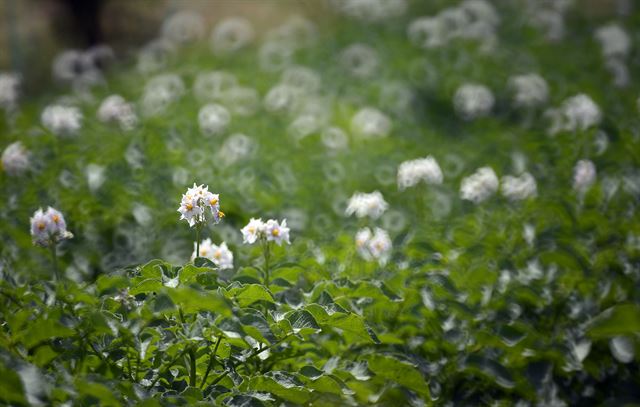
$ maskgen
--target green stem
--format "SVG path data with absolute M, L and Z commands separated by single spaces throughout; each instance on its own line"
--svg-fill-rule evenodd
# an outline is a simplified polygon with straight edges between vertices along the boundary
M 196 354 L 193 347 L 191 347 L 189 351 L 190 363 L 190 386 L 195 388 L 196 384 Z
M 264 267 L 265 275 L 265 285 L 268 289 L 270 281 L 270 271 L 269 267 L 270 255 L 270 242 L 265 240 L 263 244 L 263 250 L 265 262 L 265 269 Z
M 222 339 L 222 335 L 223 334 L 219 335 L 216 344 L 212 353 L 210 356 L 209 362 L 204 376 L 201 383 L 200 387 L 201 389 L 205 385 L 206 381 L 215 361 L 215 357 L 217 353 L 218 348 Z
M 199 252 L 200 246 L 200 227 L 198 223 L 196 226 L 196 258 L 200 257 L 200 250 Z
M 59 275 L 57 257 L 56 244 L 52 241 L 50 247 L 52 259 L 54 272 L 54 278 L 56 282 L 59 281 Z

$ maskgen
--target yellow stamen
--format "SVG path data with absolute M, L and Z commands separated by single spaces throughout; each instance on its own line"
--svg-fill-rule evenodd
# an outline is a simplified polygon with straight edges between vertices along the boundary
M 213 197 L 210 201 L 210 205 L 213 206 L 217 204 L 218 203 L 218 199 L 214 198 Z
M 279 229 L 273 229 L 272 231 L 272 235 L 277 237 L 277 235 L 278 237 L 280 233 Z
M 221 218 L 225 217 L 225 213 L 221 211 L 218 211 L 219 214 L 219 218 Z
M 190 204 L 186 204 L 186 209 L 190 211 L 191 210 L 193 209 L 193 205 L 189 203 Z
M 59 222 L 60 218 L 57 214 L 54 214 L 52 218 L 52 220 L 55 221 L 53 222 L 57 224 Z
M 221 251 L 217 250 L 219 251 L 217 251 L 214 253 L 214 257 L 217 259 L 220 259 L 221 255 Z
M 45 223 L 41 222 L 40 221 L 37 225 L 37 228 L 40 230 L 44 230 L 45 228 Z

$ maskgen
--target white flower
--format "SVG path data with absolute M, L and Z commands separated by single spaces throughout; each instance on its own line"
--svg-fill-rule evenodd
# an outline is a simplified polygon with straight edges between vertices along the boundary
M 596 179 L 596 168 L 593 162 L 589 160 L 581 160 L 576 163 L 574 168 L 573 187 L 576 191 L 580 192 L 584 192 L 588 189 L 595 183 Z
M 253 27 L 250 21 L 244 18 L 236 17 L 228 17 L 219 22 L 215 27 L 211 35 L 211 45 L 214 53 L 218 55 L 232 53 L 239 50 L 252 42 L 255 35 Z
M 440 167 L 435 159 L 431 156 L 427 156 L 427 157 L 415 160 L 405 161 L 399 165 L 397 177 L 398 187 L 402 190 L 417 185 L 421 180 L 428 184 L 441 184 L 443 180 L 443 175 Z
M 354 77 L 362 79 L 372 77 L 376 72 L 380 63 L 378 53 L 376 49 L 364 44 L 357 43 L 349 46 L 340 52 L 339 59 L 340 59 L 340 63 L 347 72 Z
M 161 74 L 150 79 L 145 86 L 144 93 L 142 97 L 142 110 L 145 116 L 155 116 L 164 113 L 170 105 L 182 97 L 185 92 L 185 86 L 183 81 L 180 76 L 173 74 Z
M 369 107 L 365 107 L 358 111 L 352 118 L 350 125 L 351 131 L 356 135 L 367 139 L 384 138 L 390 133 L 392 126 L 391 120 L 382 112 L 375 108 Z
M 211 239 L 208 238 L 200 242 L 199 252 L 200 250 L 200 256 L 210 260 L 221 269 L 228 269 L 233 268 L 233 253 L 228 248 L 226 242 L 221 243 L 219 246 L 212 243 Z M 196 257 L 196 245 L 194 242 L 194 251 L 191 258 L 193 261 Z
M 22 174 L 30 168 L 30 154 L 22 144 L 22 143 L 18 141 L 11 144 L 4 150 L 0 159 L 1 166 L 9 175 L 16 176 Z
M 107 123 L 111 122 L 116 123 L 120 126 L 123 131 L 132 130 L 136 125 L 138 121 L 133 105 L 129 103 L 120 95 L 111 95 L 103 100 L 97 113 L 98 119 L 103 122 Z
M 192 228 L 195 224 L 207 222 L 205 214 L 207 208 L 210 208 L 214 223 L 218 223 L 225 214 L 220 210 L 219 199 L 219 194 L 214 194 L 208 191 L 208 186 L 202 185 L 198 186 L 194 183 L 193 187 L 189 188 L 185 194 L 183 194 L 180 205 L 177 211 L 181 214 L 180 220 L 186 220 Z
M 537 195 L 537 185 L 534 177 L 530 173 L 526 172 L 519 177 L 511 176 L 504 176 L 501 181 L 501 191 L 503 196 L 512 201 L 523 200 Z
M 195 12 L 183 10 L 171 15 L 162 25 L 162 36 L 174 44 L 179 45 L 190 43 L 200 39 L 204 36 L 205 26 L 203 17 Z
M 264 222 L 260 219 L 251 218 L 248 224 L 243 228 L 241 230 L 243 238 L 243 243 L 252 244 L 256 242 L 258 238 L 262 237 L 265 226 Z
M 595 39 L 600 43 L 603 56 L 607 58 L 612 57 L 626 57 L 630 53 L 632 43 L 631 39 L 625 30 L 618 23 L 611 23 L 597 29 L 594 35 Z
M 19 94 L 19 89 L 21 80 L 19 75 L 10 73 L 0 73 L 0 108 L 7 110 L 13 109 L 16 106 Z
M 284 242 L 290 245 L 289 237 L 289 233 L 290 229 L 286 225 L 286 218 L 280 224 L 277 220 L 270 219 L 264 224 L 263 233 L 265 234 L 267 241 L 273 241 L 280 245 Z
M 75 135 L 81 128 L 82 115 L 80 111 L 77 107 L 60 105 L 48 105 L 42 113 L 41 118 L 42 125 L 55 134 L 60 136 Z
M 600 109 L 596 103 L 588 96 L 584 94 L 579 94 L 565 100 L 563 103 L 562 108 L 566 121 L 565 128 L 569 130 L 585 130 L 600 123 L 602 116 Z
M 392 245 L 391 239 L 386 231 L 380 228 L 375 229 L 373 234 L 369 228 L 363 228 L 358 231 L 356 235 L 356 248 L 360 256 L 365 260 L 376 260 L 381 265 L 386 264 L 389 259 L 391 253 Z
M 223 133 L 227 128 L 231 119 L 231 115 L 225 107 L 217 104 L 208 104 L 199 109 L 198 120 L 200 129 L 203 134 L 208 135 L 217 135 Z
M 470 120 L 489 115 L 494 105 L 494 97 L 490 89 L 483 85 L 475 84 L 464 84 L 458 88 L 454 96 L 454 107 L 457 113 L 465 120 Z
M 368 216 L 373 219 L 377 219 L 385 212 L 388 207 L 388 203 L 384 199 L 382 195 L 378 190 L 371 193 L 362 193 L 356 192 L 350 199 L 346 211 L 346 215 L 349 216 L 355 213 L 356 217 L 361 218 Z
M 529 108 L 540 106 L 544 104 L 547 100 L 549 95 L 549 90 L 547 82 L 540 75 L 534 74 L 527 74 L 510 77 L 508 84 L 513 93 L 513 101 L 515 106 Z
M 471 201 L 477 204 L 486 200 L 498 190 L 499 185 L 499 181 L 493 169 L 489 167 L 483 167 L 478 169 L 475 173 L 470 176 L 463 179 L 461 183 L 460 194 L 462 199 Z
M 357 250 L 360 256 L 367 261 L 371 259 L 371 254 L 368 248 L 368 244 L 373 235 L 370 229 L 367 227 L 359 230 L 356 234 L 355 241 Z
M 30 220 L 31 224 L 31 233 L 34 244 L 46 247 L 63 240 L 72 238 L 73 236 L 66 228 L 66 223 L 62 214 L 50 206 L 45 212 L 41 208 L 36 211 Z

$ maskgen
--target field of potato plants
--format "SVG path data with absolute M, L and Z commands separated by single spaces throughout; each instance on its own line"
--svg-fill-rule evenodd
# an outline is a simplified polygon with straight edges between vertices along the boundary
M 0 75 L 0 404 L 15 406 L 159 406 L 182 405 L 259 406 L 631 406 L 640 402 L 640 8 L 634 1 L 617 1 L 606 14 L 589 15 L 590 2 L 530 0 L 498 1 L 320 0 L 310 3 L 308 15 L 286 15 L 263 31 L 251 16 L 226 17 L 210 23 L 193 10 L 176 9 L 157 30 L 157 37 L 131 55 L 118 55 L 107 45 L 61 52 L 51 63 L 52 87 L 26 96 L 29 77 L 5 69 Z

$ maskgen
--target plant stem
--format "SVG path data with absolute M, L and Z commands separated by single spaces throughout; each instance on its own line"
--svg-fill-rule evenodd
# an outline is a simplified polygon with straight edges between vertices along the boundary
M 270 273 L 269 267 L 270 255 L 270 242 L 265 240 L 263 244 L 263 250 L 265 262 L 265 269 L 264 267 L 265 275 L 265 285 L 268 289 L 269 286 L 270 278 L 269 272 Z
M 53 265 L 54 273 L 54 278 L 56 282 L 59 281 L 59 277 L 58 266 L 57 257 L 56 244 L 52 242 L 50 246 L 51 253 Z
M 196 354 L 193 347 L 191 347 L 189 351 L 190 363 L 190 386 L 195 387 L 196 385 Z
M 200 250 L 199 252 L 200 246 L 200 227 L 198 223 L 196 226 L 196 258 L 200 257 Z
M 209 362 L 204 376 L 201 383 L 200 388 L 201 388 L 205 385 L 206 381 L 215 361 L 215 357 L 217 353 L 218 348 L 222 339 L 222 335 L 223 334 L 219 335 L 216 344 L 212 353 L 210 356 Z

